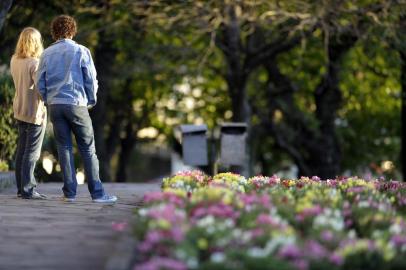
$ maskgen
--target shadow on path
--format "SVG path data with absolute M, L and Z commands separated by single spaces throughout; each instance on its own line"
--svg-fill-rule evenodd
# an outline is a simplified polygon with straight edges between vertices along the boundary
M 17 199 L 15 193 L 15 188 L 10 188 L 0 192 L 0 269 L 90 269 L 103 269 L 107 260 L 112 252 L 116 241 L 120 233 L 112 229 L 112 222 L 127 222 L 131 220 L 133 210 L 141 200 L 143 193 L 160 189 L 159 183 L 155 182 L 142 184 L 134 183 L 128 184 L 104 183 L 105 188 L 108 193 L 118 196 L 119 202 L 113 205 L 96 204 L 92 202 L 86 185 L 78 186 L 78 192 L 77 201 L 73 203 L 66 203 L 61 201 L 62 191 L 61 192 L 62 183 L 54 183 L 40 184 L 39 191 L 47 195 L 50 199 L 42 201 Z

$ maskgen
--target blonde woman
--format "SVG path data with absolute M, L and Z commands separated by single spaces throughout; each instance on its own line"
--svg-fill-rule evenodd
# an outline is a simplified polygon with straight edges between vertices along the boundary
M 18 40 L 14 54 L 11 59 L 10 68 L 16 90 L 13 103 L 14 116 L 17 122 L 18 128 L 18 140 L 16 158 L 16 174 L 17 196 L 26 199 L 45 199 L 46 196 L 36 191 L 37 184 L 34 175 L 35 165 L 39 158 L 45 131 L 46 119 L 46 110 L 40 94 L 34 84 L 37 69 L 38 69 L 39 58 L 43 51 L 42 39 L 39 31 L 31 27 L 26 27 L 21 33 Z

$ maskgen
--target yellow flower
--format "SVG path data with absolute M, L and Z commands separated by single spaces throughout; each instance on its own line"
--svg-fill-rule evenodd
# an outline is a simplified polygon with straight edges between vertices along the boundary
M 198 248 L 204 250 L 208 248 L 208 241 L 204 238 L 200 238 L 199 240 L 198 238 L 197 244 Z
M 171 228 L 171 224 L 166 220 L 164 219 L 158 219 L 156 222 L 156 227 L 162 229 L 166 230 Z

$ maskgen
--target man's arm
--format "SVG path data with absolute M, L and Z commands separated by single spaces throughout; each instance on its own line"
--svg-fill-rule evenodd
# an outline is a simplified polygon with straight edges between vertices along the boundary
M 83 55 L 82 60 L 82 69 L 84 81 L 84 86 L 85 90 L 88 100 L 88 106 L 93 106 L 96 104 L 97 100 L 98 82 L 96 77 L 97 75 L 93 60 L 90 51 L 86 48 Z
M 42 98 L 45 103 L 47 102 L 46 97 L 47 97 L 46 81 L 46 73 L 45 62 L 43 56 L 41 56 L 37 72 L 36 73 L 36 78 L 35 83 Z

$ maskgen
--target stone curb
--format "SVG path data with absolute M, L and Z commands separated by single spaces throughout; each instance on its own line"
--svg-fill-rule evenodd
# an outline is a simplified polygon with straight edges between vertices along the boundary
M 15 185 L 15 173 L 12 171 L 8 171 L 10 172 L 0 172 L 0 190 L 10 187 L 14 185 Z
M 134 264 L 135 259 L 136 243 L 135 238 L 130 234 L 132 233 L 127 231 L 121 233 L 116 242 L 112 250 L 114 250 L 107 260 L 105 270 L 131 270 Z

